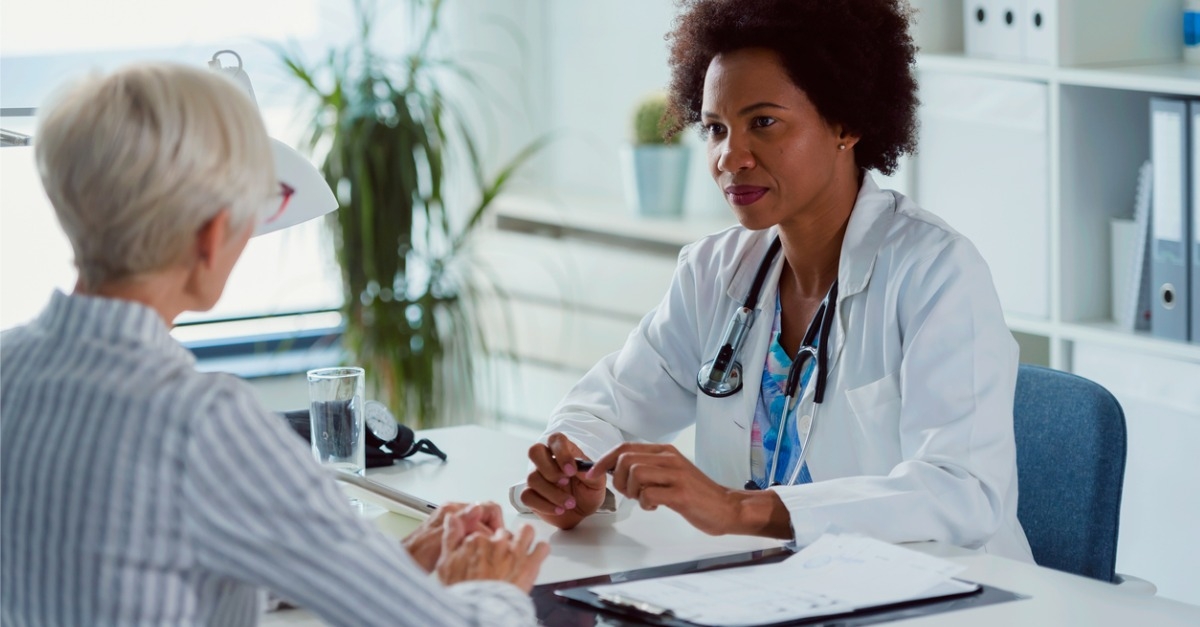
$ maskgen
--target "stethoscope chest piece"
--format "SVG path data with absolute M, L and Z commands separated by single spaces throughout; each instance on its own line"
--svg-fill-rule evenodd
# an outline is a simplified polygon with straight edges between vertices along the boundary
M 742 389 L 742 368 L 740 362 L 734 362 L 728 365 L 728 372 L 726 377 L 712 377 L 712 370 L 716 361 L 715 359 L 703 364 L 697 375 L 697 382 L 701 390 L 707 395 L 718 398 L 729 397 Z

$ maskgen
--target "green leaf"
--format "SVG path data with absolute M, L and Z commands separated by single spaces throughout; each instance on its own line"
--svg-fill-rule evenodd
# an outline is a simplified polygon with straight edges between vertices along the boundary
M 485 82 L 453 60 L 430 56 L 440 33 L 442 0 L 408 0 L 412 23 L 420 26 L 411 52 L 386 57 L 373 50 L 370 41 L 381 5 L 374 0 L 353 0 L 357 39 L 307 61 L 295 45 L 272 47 L 286 74 L 301 88 L 312 115 L 305 123 L 303 145 L 319 160 L 322 174 L 338 197 L 339 210 L 326 218 L 343 278 L 344 341 L 351 361 L 366 368 L 370 387 L 404 420 L 416 427 L 427 427 L 446 417 L 447 408 L 462 398 L 473 408 L 475 379 L 492 346 L 470 301 L 498 293 L 486 273 L 471 269 L 462 248 L 467 237 L 519 168 L 548 141 L 544 137 L 526 146 L 489 178 L 479 150 L 484 135 L 471 128 L 463 104 L 496 103 Z M 512 321 L 506 318 L 503 327 L 511 332 Z

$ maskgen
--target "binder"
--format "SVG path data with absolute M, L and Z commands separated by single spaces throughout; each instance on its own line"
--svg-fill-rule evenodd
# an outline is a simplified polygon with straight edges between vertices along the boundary
M 1134 215 L 1135 221 L 1135 235 L 1127 300 L 1130 310 L 1121 314 L 1118 319 L 1124 321 L 1124 328 L 1129 331 L 1149 331 L 1152 308 L 1151 290 L 1150 223 L 1152 184 L 1152 162 L 1146 161 L 1139 169 Z
M 1010 61 L 1022 61 L 1024 57 L 1024 41 L 1027 30 L 1027 24 L 1023 17 L 1027 0 L 994 0 L 992 4 L 995 17 L 991 24 L 995 32 L 994 38 L 995 44 L 994 56 L 998 59 Z
M 999 44 L 998 16 L 996 14 L 996 7 L 1000 4 L 999 0 L 964 0 L 964 40 L 965 51 L 968 56 L 986 58 L 996 58 Z
M 1192 342 L 1200 345 L 1200 101 L 1194 100 L 1189 103 L 1191 118 L 1190 150 L 1191 170 L 1190 184 L 1191 188 L 1191 277 L 1190 298 L 1191 316 L 1190 337 Z
M 1188 181 L 1191 170 L 1188 164 L 1190 119 L 1187 101 L 1152 97 L 1150 104 L 1151 112 L 1151 155 L 1153 166 L 1151 270 L 1152 294 L 1151 332 L 1155 337 L 1188 342 L 1190 319 L 1189 294 L 1191 290 L 1189 276 L 1190 191 Z
M 1025 30 L 1023 41 L 1023 55 L 1025 60 L 1032 63 L 1047 64 L 1054 65 L 1057 61 L 1057 35 L 1059 27 L 1058 12 L 1058 0 L 1024 0 L 1024 9 L 1022 13 L 1022 23 Z

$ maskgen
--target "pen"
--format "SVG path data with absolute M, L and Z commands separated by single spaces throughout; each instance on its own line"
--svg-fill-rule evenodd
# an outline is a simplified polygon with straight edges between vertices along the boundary
M 579 472 L 586 472 L 596 465 L 594 461 L 593 461 L 575 457 L 574 462 Z M 609 469 L 607 472 L 612 475 L 613 469 Z

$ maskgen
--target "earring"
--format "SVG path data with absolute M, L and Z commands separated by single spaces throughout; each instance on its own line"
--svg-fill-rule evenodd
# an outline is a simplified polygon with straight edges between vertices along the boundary
M 842 143 L 838 145 L 838 150 L 845 150 L 846 146 L 844 143 Z

